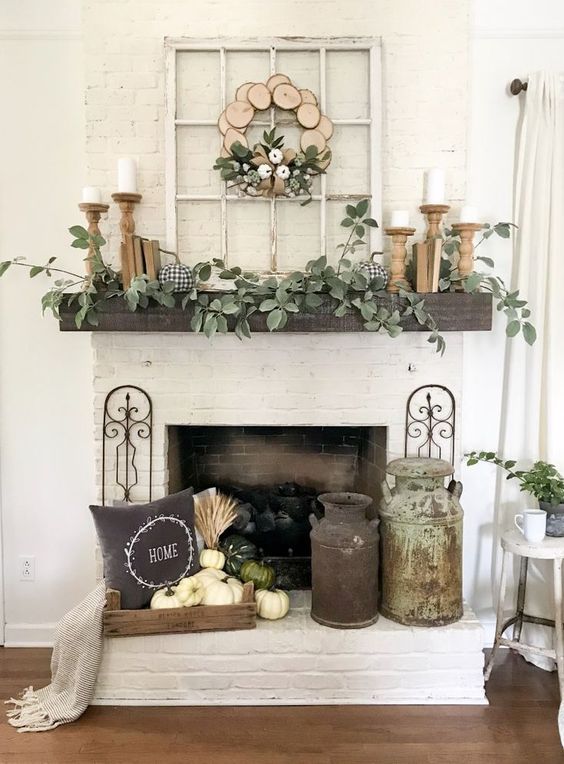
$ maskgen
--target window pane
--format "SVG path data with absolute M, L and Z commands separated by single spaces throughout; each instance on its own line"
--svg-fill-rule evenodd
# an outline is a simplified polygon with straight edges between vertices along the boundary
M 265 50 L 263 51 L 226 51 L 226 105 L 235 99 L 235 93 L 238 87 L 247 82 L 265 82 L 268 78 L 270 71 L 270 59 L 269 52 Z
M 177 99 L 176 116 L 180 119 L 195 119 L 200 120 L 217 119 L 221 111 L 220 66 L 219 52 L 197 51 L 178 51 L 177 56 Z
M 279 271 L 303 270 L 308 260 L 320 257 L 320 202 L 312 202 L 303 208 L 295 201 L 284 201 L 277 203 L 277 222 L 278 242 L 277 262 Z
M 221 235 L 220 202 L 201 201 L 196 202 L 177 202 L 178 238 L 178 249 L 181 260 L 186 263 L 193 265 L 198 262 L 205 261 L 221 256 Z
M 319 76 L 319 51 L 297 51 L 278 51 L 276 55 L 276 69 L 278 73 L 283 73 L 289 77 L 293 85 L 299 89 L 309 89 L 319 98 L 320 79 Z
M 370 127 L 365 125 L 355 126 L 336 125 L 329 146 L 332 152 L 332 161 L 327 170 L 327 194 L 368 194 L 370 190 Z
M 326 76 L 327 100 L 326 109 L 328 117 L 336 119 L 366 118 L 370 116 L 369 97 L 369 51 L 365 50 L 357 51 L 332 51 L 328 50 L 326 56 Z
M 221 147 L 221 137 L 216 127 L 204 126 L 177 126 L 177 194 L 220 194 L 221 182 L 219 171 L 212 169 Z
M 249 199 L 238 201 L 234 200 L 227 203 L 228 262 L 231 266 L 236 265 L 248 270 L 263 271 L 270 270 L 271 259 L 270 254 L 271 249 L 270 240 L 270 202 L 260 199 Z

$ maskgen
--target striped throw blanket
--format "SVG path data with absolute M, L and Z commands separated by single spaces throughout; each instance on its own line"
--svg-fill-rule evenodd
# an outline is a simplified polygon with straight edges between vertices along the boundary
M 7 714 L 9 723 L 21 732 L 39 732 L 52 729 L 60 725 L 74 721 L 85 711 L 92 699 L 103 650 L 102 617 L 105 601 L 105 587 L 103 581 L 78 605 L 65 615 L 57 626 L 51 664 L 52 680 L 50 685 L 36 691 L 31 687 L 24 690 L 20 699 L 11 699 L 5 702 L 14 706 Z

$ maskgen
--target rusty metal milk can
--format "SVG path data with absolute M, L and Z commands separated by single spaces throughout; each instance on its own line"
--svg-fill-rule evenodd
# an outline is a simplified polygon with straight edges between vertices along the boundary
M 385 480 L 380 515 L 381 520 L 382 592 L 381 612 L 386 617 L 405 625 L 438 626 L 454 622 L 462 618 L 462 530 L 463 512 L 458 499 L 462 491 L 462 484 L 452 480 L 447 490 L 444 486 L 444 479 L 453 473 L 453 466 L 444 460 L 429 458 L 401 458 L 389 463 L 385 471 L 395 476 L 395 488 L 391 492 Z
M 318 498 L 325 508 L 325 517 L 319 521 L 314 515 L 310 515 L 312 551 L 312 618 L 321 624 L 336 628 L 361 628 L 373 624 L 378 619 L 378 548 L 379 544 L 378 519 L 368 520 L 365 514 L 373 499 L 363 494 L 342 492 L 321 494 Z

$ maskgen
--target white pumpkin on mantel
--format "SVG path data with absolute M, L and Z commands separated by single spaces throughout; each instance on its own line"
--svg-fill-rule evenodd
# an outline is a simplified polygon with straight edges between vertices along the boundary
M 182 598 L 177 595 L 176 587 L 168 587 L 157 590 L 152 596 L 150 604 L 150 609 L 156 609 L 179 608 L 183 607 Z
M 255 592 L 255 599 L 257 606 L 257 614 L 262 618 L 269 620 L 277 620 L 286 616 L 289 610 L 290 603 L 288 594 L 284 591 L 278 589 L 270 590 L 261 589 Z
M 225 555 L 220 551 L 216 549 L 203 549 L 200 554 L 199 562 L 202 568 L 210 568 L 222 570 L 226 561 Z

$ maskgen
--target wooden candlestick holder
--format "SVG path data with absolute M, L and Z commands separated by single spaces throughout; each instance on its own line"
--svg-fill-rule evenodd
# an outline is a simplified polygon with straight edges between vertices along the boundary
M 91 236 L 101 235 L 101 233 L 98 225 L 102 214 L 107 212 L 110 205 L 99 203 L 82 202 L 78 205 L 80 210 L 84 212 L 88 225 L 87 230 Z M 92 245 L 89 248 L 88 258 L 86 260 L 86 268 L 88 277 L 91 277 L 93 272 L 91 259 L 94 253 Z
M 415 233 L 415 228 L 405 227 L 390 227 L 385 229 L 385 233 L 391 237 L 392 241 L 392 246 L 390 272 L 390 276 L 387 287 L 388 293 L 398 293 L 400 287 L 411 292 L 411 287 L 406 278 L 406 264 L 407 250 L 406 246 L 407 238 Z
M 119 206 L 121 212 L 120 225 L 120 229 L 122 236 L 122 240 L 120 248 L 120 256 L 123 285 L 123 289 L 128 289 L 132 278 L 135 274 L 135 265 L 133 243 L 133 235 L 135 231 L 135 224 L 133 213 L 136 204 L 140 202 L 142 198 L 142 194 L 134 193 L 119 192 L 112 194 L 112 198 Z
M 458 271 L 461 278 L 467 278 L 474 270 L 474 246 L 473 241 L 475 233 L 483 228 L 483 224 L 475 223 L 470 223 L 460 222 L 452 225 L 453 231 L 460 236 Z
M 427 217 L 428 227 L 426 236 L 427 240 L 441 236 L 442 217 L 450 210 L 450 205 L 428 204 L 420 205 L 420 211 Z

